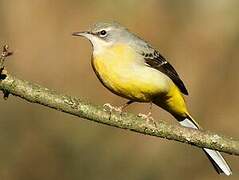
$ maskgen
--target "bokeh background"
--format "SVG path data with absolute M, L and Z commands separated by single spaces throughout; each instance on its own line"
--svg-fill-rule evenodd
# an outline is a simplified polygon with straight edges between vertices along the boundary
M 90 63 L 92 49 L 90 43 L 84 39 L 70 36 L 72 32 L 84 30 L 97 21 L 114 20 L 119 22 L 148 41 L 162 53 L 175 67 L 187 86 L 190 95 L 186 98 L 192 114 L 201 124 L 206 129 L 234 137 L 238 137 L 239 103 L 239 71 L 239 20 L 239 2 L 235 0 L 200 1 L 194 0 L 189 1 L 163 0 L 123 0 L 119 1 L 101 0 L 89 1 L 73 0 L 0 0 L 0 45 L 8 43 L 15 53 L 7 63 L 8 71 L 20 78 L 32 81 L 67 94 L 81 97 L 95 104 L 103 104 L 107 102 L 117 105 L 123 104 L 125 100 L 110 93 L 99 82 L 93 72 Z M 154 137 L 150 137 L 95 123 L 66 114 L 35 104 L 31 104 L 18 98 L 10 96 L 7 101 L 0 100 L 0 180 L 50 180 L 54 179 L 65 180 L 85 179 L 90 180 L 100 179 L 129 180 L 152 180 L 157 179 L 164 180 L 173 179 L 184 180 L 239 179 L 239 160 L 237 156 L 224 155 L 233 170 L 233 176 L 229 177 L 217 175 L 207 159 L 200 149 L 187 145 Z M 172 123 L 176 123 L 172 117 L 157 107 L 153 107 L 153 115 L 155 119 L 162 119 Z M 143 104 L 129 106 L 128 111 L 138 113 L 148 112 L 148 105 Z

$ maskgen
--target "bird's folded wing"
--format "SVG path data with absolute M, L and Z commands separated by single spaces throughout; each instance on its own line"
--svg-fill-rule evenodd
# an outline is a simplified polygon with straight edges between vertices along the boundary
M 183 82 L 180 78 L 178 74 L 171 64 L 168 62 L 166 60 L 160 53 L 155 50 L 151 51 L 148 52 L 150 53 L 141 52 L 143 53 L 141 53 L 144 58 L 146 64 L 151 67 L 158 70 L 168 76 L 175 84 L 180 90 L 183 94 L 188 95 L 188 92 Z

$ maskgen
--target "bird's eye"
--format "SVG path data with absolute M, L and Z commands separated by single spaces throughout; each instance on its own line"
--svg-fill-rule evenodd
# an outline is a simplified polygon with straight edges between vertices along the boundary
M 107 34 L 108 33 L 104 30 L 101 30 L 99 33 L 99 34 L 101 37 L 105 37 Z

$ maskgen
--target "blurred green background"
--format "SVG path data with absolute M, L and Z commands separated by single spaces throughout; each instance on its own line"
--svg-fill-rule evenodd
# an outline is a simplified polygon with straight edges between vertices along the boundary
M 117 105 L 123 104 L 125 100 L 112 94 L 99 83 L 90 65 L 91 49 L 90 43 L 84 39 L 70 36 L 72 32 L 86 29 L 94 22 L 108 20 L 114 20 L 119 22 L 148 41 L 162 53 L 175 67 L 187 86 L 190 95 L 186 98 L 192 114 L 197 121 L 206 129 L 234 137 L 238 137 L 239 81 L 239 20 L 239 1 L 234 0 L 202 1 L 150 0 L 146 1 L 140 0 L 103 1 L 63 0 L 0 0 L 0 45 L 8 43 L 15 52 L 14 56 L 10 57 L 7 66 L 8 71 L 20 78 L 32 81 L 67 94 L 82 97 L 96 104 L 103 104 L 107 102 Z M 229 177 L 217 175 L 207 159 L 200 149 L 187 145 L 158 138 L 150 137 L 135 133 L 94 123 L 35 104 L 31 104 L 18 98 L 10 96 L 7 101 L 0 100 L 0 180 L 49 180 L 56 179 L 63 180 L 76 179 L 99 180 L 103 179 L 112 180 L 133 179 L 137 180 L 172 179 L 183 180 L 239 179 L 239 160 L 237 156 L 224 155 L 233 170 L 233 176 Z M 172 117 L 157 107 L 153 107 L 153 115 L 155 119 L 161 119 L 176 123 Z M 138 113 L 144 113 L 148 111 L 148 105 L 143 104 L 129 106 L 128 111 Z

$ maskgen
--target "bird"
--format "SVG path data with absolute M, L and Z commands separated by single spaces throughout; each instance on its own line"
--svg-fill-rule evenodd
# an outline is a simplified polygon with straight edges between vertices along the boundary
M 128 99 L 128 101 L 121 109 L 132 103 L 137 102 L 152 103 L 162 108 L 171 114 L 182 126 L 197 129 L 202 129 L 196 121 L 191 116 L 187 108 L 184 95 L 188 95 L 188 90 L 173 66 L 156 49 L 147 42 L 127 28 L 116 22 L 97 22 L 86 31 L 80 31 L 72 33 L 73 36 L 81 36 L 86 38 L 91 42 L 93 49 L 91 64 L 96 75 L 101 83 L 109 90 L 113 93 L 124 98 Z M 202 148 L 218 174 L 232 175 L 232 171 L 220 153 L 217 151 L 206 148 Z

